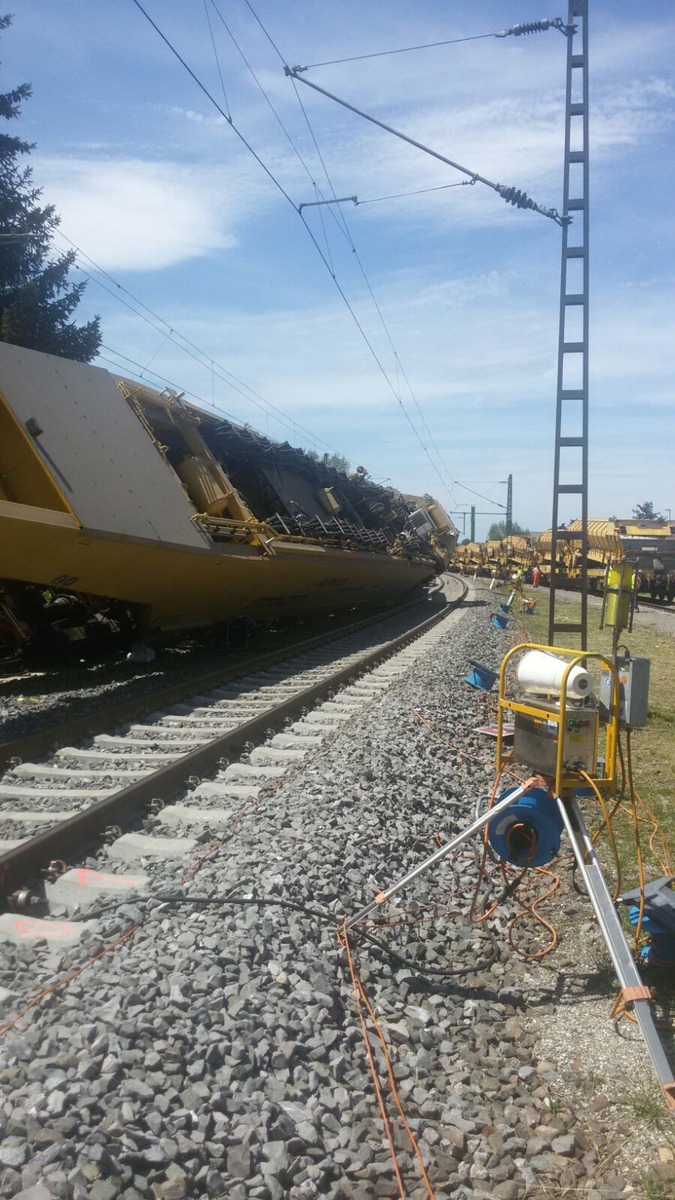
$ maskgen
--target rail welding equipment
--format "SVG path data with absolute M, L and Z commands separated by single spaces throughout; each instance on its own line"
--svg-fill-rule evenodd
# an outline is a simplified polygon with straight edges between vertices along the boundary
M 528 649 L 519 661 L 516 672 L 517 685 L 524 695 L 520 702 L 509 702 L 500 694 L 500 713 L 503 707 L 513 708 L 515 729 L 514 756 L 519 761 L 525 763 L 539 773 L 554 778 L 559 778 L 560 769 L 594 773 L 596 765 L 599 719 L 598 704 L 593 694 L 592 681 L 587 669 L 579 664 L 570 663 L 569 659 L 542 649 Z
M 560 695 L 563 678 L 568 663 L 565 659 L 544 651 L 530 650 L 521 659 L 517 668 L 517 683 L 525 693 L 541 695 Z M 566 694 L 569 700 L 586 700 L 591 694 L 591 680 L 588 671 L 580 666 L 573 666 L 568 674 Z
M 616 664 L 600 653 L 547 647 L 528 643 L 510 649 L 502 661 L 499 679 L 497 734 L 497 765 L 500 772 L 513 760 L 532 767 L 535 775 L 516 787 L 505 790 L 491 808 L 400 879 L 379 892 L 373 900 L 345 923 L 348 929 L 372 914 L 423 873 L 435 867 L 472 836 L 487 829 L 488 840 L 500 858 L 521 869 L 543 866 L 558 854 L 563 828 L 567 834 L 576 863 L 602 932 L 621 987 L 621 1001 L 632 1006 L 668 1106 L 675 1111 L 675 1078 L 650 1011 L 651 992 L 642 982 L 600 867 L 593 839 L 586 826 L 578 798 L 583 785 L 591 785 L 593 793 L 616 797 L 620 693 Z M 604 758 L 598 761 L 599 706 L 586 665 L 591 660 L 609 673 Z M 665 956 L 672 930 L 660 908 L 657 916 L 648 915 L 663 927 L 664 933 L 656 953 Z M 668 901 L 667 914 L 670 918 L 673 879 L 659 894 Z M 507 684 L 515 677 L 521 692 L 517 698 L 507 695 Z M 509 745 L 512 727 L 514 731 L 513 757 Z M 520 666 L 513 671 L 514 656 L 520 656 Z M 540 775 L 549 786 L 541 786 Z
M 469 660 L 472 670 L 465 680 L 469 684 L 476 689 L 488 692 L 491 690 L 498 677 L 498 672 L 481 664 L 474 660 Z
M 544 787 L 535 787 L 518 798 L 503 812 L 493 818 L 488 825 L 488 838 L 496 854 L 502 859 L 519 868 L 543 866 L 558 855 L 563 827 L 563 821 L 555 800 Z M 500 802 L 517 790 L 512 787 L 504 791 L 499 798 Z
M 600 627 L 609 626 L 618 630 L 625 629 L 632 630 L 637 591 L 637 576 L 634 562 L 625 558 L 607 565 L 605 575 Z

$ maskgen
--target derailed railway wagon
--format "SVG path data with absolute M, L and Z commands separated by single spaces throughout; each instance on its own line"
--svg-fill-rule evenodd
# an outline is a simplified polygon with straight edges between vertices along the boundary
M 456 546 L 457 530 L 439 503 L 430 497 L 410 497 L 371 482 L 361 469 L 352 476 L 312 459 L 309 455 L 199 409 L 171 390 L 160 392 L 94 367 L 0 343 L 0 635 L 6 640 L 31 641 L 56 636 L 70 642 L 147 636 L 243 617 L 266 620 L 302 614 L 389 606 L 445 568 Z
M 453 558 L 453 567 L 464 574 L 475 574 L 479 576 L 494 576 L 508 580 L 521 573 L 526 576 L 530 572 L 535 559 L 534 549 L 530 537 L 522 535 L 510 535 L 500 540 L 491 540 L 484 543 L 469 543 L 458 546 Z

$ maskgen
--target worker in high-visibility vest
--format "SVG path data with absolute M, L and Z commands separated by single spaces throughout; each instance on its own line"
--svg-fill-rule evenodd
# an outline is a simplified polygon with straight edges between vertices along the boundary
M 534 588 L 538 588 L 540 586 L 541 578 L 541 571 L 538 565 L 535 565 L 532 572 L 532 584 Z

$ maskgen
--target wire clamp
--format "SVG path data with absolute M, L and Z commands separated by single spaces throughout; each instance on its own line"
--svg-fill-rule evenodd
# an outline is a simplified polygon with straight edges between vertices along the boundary
M 628 1006 L 640 1001 L 652 1001 L 654 994 L 654 989 L 645 985 L 636 985 L 627 987 L 621 989 L 618 995 L 610 1014 L 610 1019 L 618 1021 L 627 1011 Z

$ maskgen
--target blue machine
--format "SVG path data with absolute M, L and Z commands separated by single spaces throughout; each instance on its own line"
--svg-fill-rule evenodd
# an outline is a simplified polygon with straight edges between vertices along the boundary
M 556 802 L 544 788 L 534 788 L 529 792 L 519 797 L 512 805 L 488 822 L 488 837 L 491 845 L 499 857 L 517 867 L 533 867 L 545 865 L 559 854 L 563 822 Z M 500 802 L 517 788 L 512 787 L 505 790 L 499 797 Z
M 641 929 L 650 937 L 650 943 L 641 950 L 639 958 L 648 965 L 675 965 L 675 876 L 662 878 L 646 885 L 644 889 L 644 909 Z M 632 925 L 638 926 L 640 892 L 638 888 L 619 896 L 619 902 L 629 906 L 629 919 Z
M 469 660 L 473 669 L 467 677 L 465 681 L 478 690 L 489 691 L 491 690 L 498 677 L 498 672 L 491 669 L 473 660 Z

